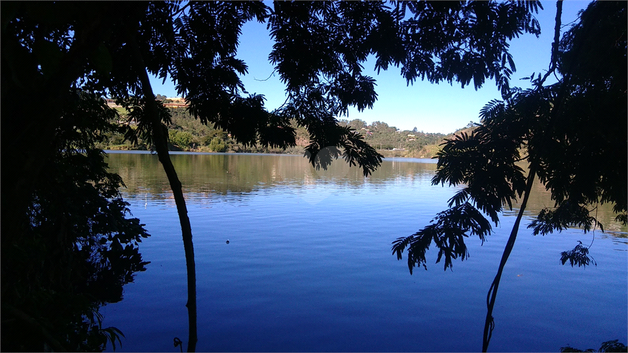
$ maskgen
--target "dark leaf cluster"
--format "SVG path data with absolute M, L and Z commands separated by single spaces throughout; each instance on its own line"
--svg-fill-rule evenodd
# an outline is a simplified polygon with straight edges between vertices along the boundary
M 447 184 L 451 186 L 462 184 L 467 185 L 449 200 L 449 206 L 459 205 L 470 200 L 496 224 L 498 223 L 498 214 L 506 204 L 511 209 L 513 198 L 521 195 L 525 186 L 525 178 L 522 168 L 515 163 L 520 159 L 518 148 L 520 142 L 506 135 L 499 135 L 490 130 L 489 126 L 483 125 L 469 134 L 463 133 L 445 142 L 442 149 L 437 155 L 439 159 L 436 174 L 432 180 L 433 184 Z
M 484 110 L 483 124 L 468 134 L 464 132 L 446 141 L 437 155 L 438 161 L 436 174 L 431 183 L 453 186 L 464 185 L 449 201 L 449 209 L 438 214 L 431 224 L 412 236 L 398 239 L 393 248 L 400 260 L 406 244 L 413 244 L 408 249 L 408 263 L 411 273 L 413 264 L 425 264 L 425 253 L 432 241 L 439 249 L 438 261 L 445 254 L 445 269 L 452 267 L 452 259 L 459 257 L 463 260 L 468 254 L 463 239 L 469 235 L 477 235 L 483 242 L 492 230 L 490 223 L 483 215 L 487 215 L 497 225 L 499 221 L 499 216 L 504 207 L 512 208 L 513 200 L 522 195 L 526 185 L 526 180 L 523 169 L 516 163 L 520 160 L 519 149 L 525 137 L 507 130 L 499 129 L 503 125 L 499 121 L 503 114 L 516 115 L 514 111 L 492 101 Z M 443 234 L 448 241 L 441 241 L 437 234 Z
M 584 246 L 580 240 L 578 245 L 576 245 L 574 249 L 567 251 L 561 252 L 561 256 L 560 260 L 563 265 L 568 261 L 572 267 L 576 265 L 584 267 L 591 264 L 597 266 L 596 262 L 589 254 L 589 248 Z
M 477 2 L 456 1 L 440 2 L 401 2 L 396 3 L 398 29 L 401 34 L 401 46 L 407 54 L 400 62 L 393 63 L 402 67 L 401 72 L 409 84 L 419 78 L 434 82 L 446 81 L 450 83 L 458 82 L 464 87 L 472 82 L 476 89 L 482 86 L 487 78 L 494 79 L 503 96 L 509 92 L 509 81 L 516 68 L 512 56 L 508 51 L 509 46 L 508 41 L 525 33 L 540 35 L 540 25 L 533 15 L 542 7 L 540 3 L 535 1 Z M 387 62 L 378 61 L 378 67 L 387 68 Z
M 133 281 L 133 273 L 145 270 L 146 263 L 138 251 L 139 241 L 149 235 L 136 218 L 128 218 L 128 204 L 122 199 L 118 190 L 123 185 L 120 176 L 108 172 L 103 151 L 92 148 L 103 132 L 116 127 L 112 121 L 117 115 L 100 97 L 82 92 L 73 92 L 63 110 L 62 124 L 56 130 L 54 144 L 54 157 L 45 163 L 46 174 L 37 177 L 26 215 L 28 222 L 19 237 L 3 232 L 3 320 L 14 321 L 3 328 L 3 350 L 42 350 L 47 345 L 54 349 L 89 350 L 103 350 L 107 341 L 113 342 L 122 334 L 114 328 L 103 328 L 98 308 L 102 305 L 122 300 L 122 285 Z M 11 314 L 4 315 L 4 306 L 10 308 Z
M 533 228 L 533 235 L 541 234 L 545 235 L 557 231 L 561 231 L 570 227 L 577 227 L 582 229 L 586 232 L 590 231 L 594 225 L 598 225 L 604 232 L 603 225 L 590 215 L 592 213 L 586 206 L 567 201 L 560 204 L 559 206 L 552 210 L 546 208 L 540 211 L 537 217 L 528 226 L 528 228 Z
M 117 103 L 124 107 L 128 113 L 125 117 L 126 123 L 122 128 L 125 138 L 133 143 L 137 144 L 140 138 L 150 145 L 154 144 L 153 137 L 153 133 L 154 129 L 161 129 L 166 131 L 166 125 L 172 123 L 170 112 L 167 108 L 165 108 L 162 101 L 156 101 L 157 110 L 159 116 L 157 120 L 159 123 L 155 126 L 155 120 L 147 118 L 146 103 L 146 99 L 140 96 L 132 96 L 126 99 L 118 98 Z M 130 128 L 133 124 L 136 128 Z
M 563 77 L 558 83 L 544 87 L 542 80 L 537 82 L 538 86 L 529 90 L 510 89 L 506 101 L 492 100 L 480 111 L 481 125 L 471 133 L 460 134 L 446 141 L 438 155 L 438 167 L 433 184 L 466 185 L 449 200 L 450 211 L 469 201 L 496 224 L 503 206 L 512 207 L 512 202 L 523 194 L 526 189 L 524 171 L 519 163 L 528 163 L 528 175 L 536 175 L 550 192 L 556 208 L 542 210 L 530 226 L 536 234 L 545 234 L 576 226 L 588 231 L 594 226 L 604 227 L 590 214 L 591 207 L 599 203 L 612 203 L 619 220 L 626 219 L 627 186 L 626 91 L 626 4 L 618 2 L 609 3 L 599 2 L 590 5 L 581 15 L 581 20 L 564 34 L 557 57 L 559 61 L 558 70 Z M 421 263 L 429 243 L 429 235 L 437 228 L 430 224 L 414 235 L 394 241 L 399 259 L 406 243 L 418 242 L 421 250 L 411 255 L 419 259 L 408 264 Z M 563 263 L 569 259 L 572 263 L 588 264 L 587 248 L 581 247 L 563 254 Z M 436 216 L 437 224 L 441 224 L 450 215 L 447 211 Z M 442 252 L 449 250 L 448 246 L 442 248 L 435 242 Z
M 444 270 L 453 266 L 452 260 L 459 257 L 463 261 L 469 254 L 463 238 L 469 235 L 476 235 L 483 241 L 491 231 L 491 225 L 478 210 L 469 203 L 466 202 L 455 206 L 438 214 L 434 220 L 420 231 L 408 237 L 401 237 L 393 242 L 392 251 L 401 261 L 403 251 L 407 248 L 408 267 L 411 274 L 414 266 L 423 266 L 426 270 L 426 252 L 433 241 L 439 251 L 436 264 L 444 257 Z
M 538 219 L 537 224 L 548 223 L 549 228 L 560 229 L 560 222 L 584 225 L 593 222 L 582 212 L 577 212 L 578 207 L 600 203 L 611 203 L 620 220 L 624 219 L 628 202 L 626 176 L 628 153 L 626 134 L 627 129 L 626 60 L 626 4 L 619 2 L 591 3 L 581 15 L 581 21 L 565 33 L 560 45 L 559 70 L 564 77 L 562 81 L 550 87 L 557 98 L 551 119 L 542 125 L 544 133 L 539 135 L 537 148 L 532 153 L 539 166 L 539 177 L 550 191 L 558 209 L 548 218 Z M 560 209 L 576 211 L 571 214 Z M 579 220 L 573 220 L 579 214 Z
M 347 113 L 349 106 L 354 106 L 359 110 L 372 107 L 377 97 L 374 78 L 362 74 L 362 64 L 370 54 L 376 57 L 376 69 L 388 69 L 390 65 L 401 66 L 401 74 L 411 83 L 420 77 L 436 83 L 444 80 L 460 82 L 464 88 L 472 79 L 477 90 L 488 78 L 495 79 L 504 92 L 508 89 L 507 82 L 515 68 L 508 47 L 507 41 L 523 33 L 539 33 L 538 23 L 532 15 L 540 4 L 527 2 L 445 2 L 441 3 L 377 2 L 277 2 L 269 18 L 269 27 L 275 43 L 269 57 L 287 88 L 289 108 L 280 111 L 305 126 L 325 124 L 329 117 Z M 316 148 L 328 147 L 313 136 L 310 156 L 315 157 Z M 301 114 L 304 104 L 324 114 Z M 375 161 L 380 157 L 371 154 L 367 159 Z
M 601 345 L 599 349 L 592 349 L 592 348 L 584 350 L 585 351 L 569 346 L 561 347 L 560 352 L 628 352 L 628 347 L 624 344 L 620 342 L 616 339 L 616 340 L 605 341 Z

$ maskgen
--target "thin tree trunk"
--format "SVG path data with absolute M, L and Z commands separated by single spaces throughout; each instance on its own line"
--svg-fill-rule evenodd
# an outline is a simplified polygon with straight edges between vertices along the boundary
M 485 322 L 482 351 L 486 352 L 491 338 L 494 327 L 494 319 L 492 314 L 501 277 L 504 267 L 514 245 L 520 224 L 532 187 L 535 175 L 535 168 L 531 166 L 530 169 L 524 197 L 521 207 L 504 251 L 497 273 L 487 295 L 487 306 L 488 310 Z M 537 89 L 541 88 L 546 79 L 556 69 L 556 65 L 560 35 L 561 21 L 563 3 L 562 0 L 557 0 L 556 7 L 554 34 L 550 67 L 548 71 L 539 83 Z M 556 100 L 556 104 L 552 110 L 552 114 L 558 114 L 558 107 L 562 104 L 565 90 L 567 85 L 563 84 Z
M 531 191 L 535 176 L 535 172 L 534 168 L 530 168 L 524 197 L 518 214 L 502 256 L 500 264 L 496 275 L 487 294 L 487 315 L 485 321 L 483 340 L 483 346 L 482 351 L 486 352 L 491 338 L 494 327 L 494 319 L 492 315 L 497 293 L 504 267 L 514 246 L 521 220 L 523 216 Z
M 132 36 L 134 42 L 132 46 L 135 52 L 135 63 L 138 65 L 137 72 L 142 85 L 142 89 L 146 100 L 146 113 L 152 124 L 152 138 L 160 161 L 166 174 L 172 190 L 177 208 L 181 227 L 186 259 L 188 297 L 187 303 L 189 323 L 188 352 L 194 352 L 196 349 L 197 337 L 197 321 L 196 288 L 195 262 L 191 226 L 184 197 L 182 190 L 182 185 L 170 158 L 167 146 L 167 128 L 162 124 L 155 98 L 143 60 L 134 37 Z

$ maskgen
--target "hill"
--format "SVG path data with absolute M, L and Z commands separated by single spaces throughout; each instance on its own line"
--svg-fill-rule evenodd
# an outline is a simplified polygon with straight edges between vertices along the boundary
M 204 124 L 190 116 L 183 107 L 170 107 L 172 122 L 169 127 L 170 150 L 204 152 L 248 152 L 271 153 L 302 154 L 305 146 L 309 143 L 307 131 L 302 127 L 297 127 L 296 146 L 285 150 L 274 148 L 265 148 L 257 146 L 245 146 L 236 142 L 223 130 Z M 411 130 L 401 130 L 384 122 L 376 121 L 369 125 L 363 120 L 355 119 L 350 121 L 346 120 L 339 120 L 339 124 L 343 126 L 350 126 L 363 135 L 366 141 L 386 157 L 432 158 L 437 152 L 441 143 L 454 134 L 426 133 L 415 128 Z M 99 147 L 103 149 L 120 150 L 147 150 L 151 147 L 142 138 L 138 139 L 137 144 L 132 144 L 122 132 L 108 134 Z M 471 123 L 457 132 L 473 129 Z M 119 110 L 120 114 L 124 117 L 125 111 Z M 130 128 L 135 128 L 131 122 Z

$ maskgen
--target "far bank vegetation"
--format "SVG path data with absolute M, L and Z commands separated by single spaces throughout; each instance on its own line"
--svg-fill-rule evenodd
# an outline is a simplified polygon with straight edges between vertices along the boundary
M 309 137 L 305 127 L 296 127 L 296 142 L 297 146 L 284 150 L 277 148 L 266 148 L 259 146 L 245 146 L 237 142 L 226 132 L 211 125 L 206 125 L 189 115 L 185 107 L 169 107 L 173 123 L 169 124 L 169 149 L 175 151 L 210 152 L 244 152 L 267 153 L 303 154 L 304 148 L 309 142 Z M 426 133 L 415 128 L 411 130 L 401 130 L 384 122 L 377 121 L 369 124 L 359 119 L 349 120 L 339 120 L 340 125 L 344 126 L 348 125 L 364 136 L 365 140 L 379 152 L 386 157 L 431 158 L 436 155 L 443 140 L 450 137 L 454 134 Z M 136 144 L 131 143 L 122 133 L 109 133 L 104 141 L 100 143 L 99 148 L 113 150 L 150 150 L 150 144 L 140 138 Z M 471 123 L 464 128 L 456 132 L 472 129 L 473 124 Z M 125 113 L 123 108 L 116 108 L 123 117 Z

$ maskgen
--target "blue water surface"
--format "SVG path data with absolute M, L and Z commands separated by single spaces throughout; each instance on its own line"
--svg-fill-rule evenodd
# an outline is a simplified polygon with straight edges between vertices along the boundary
M 342 181 L 344 176 L 295 181 L 287 178 L 261 182 L 249 192 L 211 193 L 211 187 L 202 190 L 187 188 L 186 198 L 194 236 L 197 276 L 199 351 L 477 351 L 481 350 L 487 291 L 494 276 L 514 219 L 510 212 L 483 245 L 477 238 L 468 238 L 470 257 L 462 262 L 455 260 L 453 270 L 443 271 L 442 263 L 436 264 L 436 249 L 428 251 L 428 270 L 416 269 L 410 276 L 405 258 L 400 262 L 391 252 L 391 242 L 425 227 L 436 213 L 444 209 L 456 189 L 431 185 L 433 169 L 417 173 L 391 172 L 391 177 L 376 182 L 365 179 L 357 184 Z M 626 239 L 598 232 L 584 234 L 576 229 L 545 236 L 535 236 L 523 226 L 504 273 L 494 311 L 496 325 L 490 351 L 557 351 L 566 344 L 583 349 L 597 347 L 602 341 L 617 339 L 626 343 L 628 255 Z M 187 295 L 185 258 L 174 200 L 166 193 L 160 198 L 140 192 L 124 194 L 134 216 L 140 218 L 152 236 L 141 243 L 143 258 L 151 263 L 125 288 L 123 301 L 103 307 L 104 326 L 115 326 L 126 334 L 116 351 L 179 351 L 172 345 L 175 336 L 187 343 Z M 583 268 L 560 265 L 560 252 L 574 247 L 578 240 L 593 244 L 590 251 L 599 265 Z M 393 168 L 394 164 L 422 162 L 386 161 L 381 168 Z

